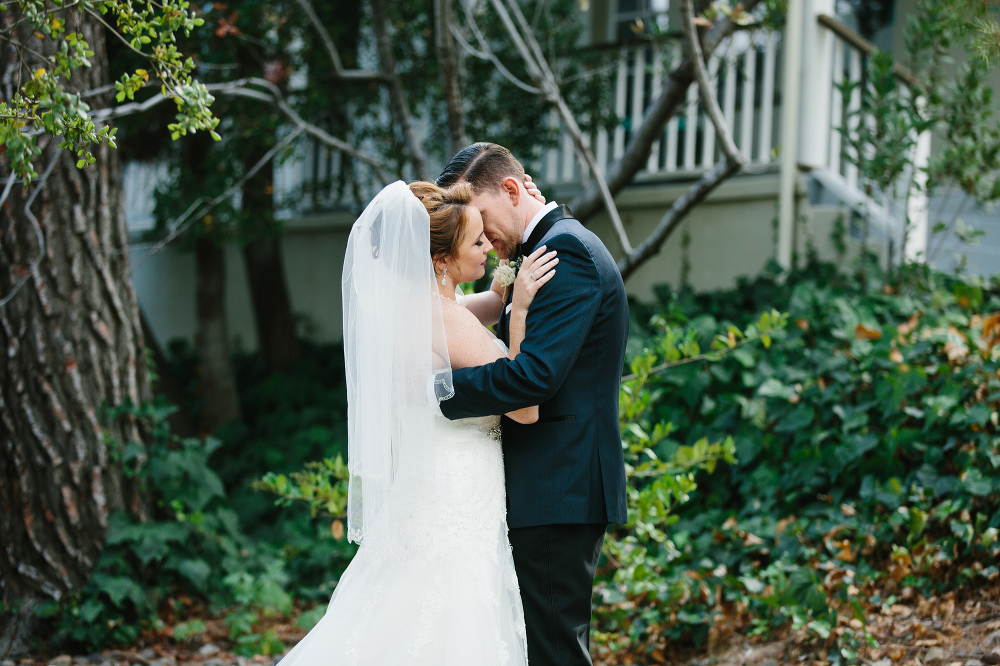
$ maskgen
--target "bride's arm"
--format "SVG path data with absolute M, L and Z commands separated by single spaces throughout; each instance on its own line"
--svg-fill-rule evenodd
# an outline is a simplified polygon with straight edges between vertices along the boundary
M 494 276 L 490 289 L 483 292 L 466 295 L 464 302 L 465 307 L 474 314 L 482 326 L 492 326 L 498 323 L 504 304 L 504 289 Z
M 463 306 L 443 302 L 442 311 L 451 365 L 454 369 L 484 365 L 503 357 L 503 352 L 496 343 L 496 338 L 484 328 L 475 315 Z M 538 419 L 538 406 L 532 406 L 508 413 L 508 417 L 520 423 L 535 423 Z M 523 323 L 521 336 L 523 340 Z
M 512 361 L 520 352 L 520 347 L 525 336 L 527 315 L 530 305 L 540 288 L 555 275 L 555 267 L 559 262 L 556 251 L 545 253 L 546 246 L 541 246 L 524 259 L 513 286 L 514 291 L 509 323 L 509 333 L 510 347 L 508 358 Z

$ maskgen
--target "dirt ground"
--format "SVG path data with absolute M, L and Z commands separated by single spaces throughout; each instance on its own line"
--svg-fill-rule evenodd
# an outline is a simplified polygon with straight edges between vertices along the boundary
M 860 664 L 880 666 L 1000 666 L 1000 584 L 945 594 L 939 598 L 923 598 L 903 589 L 899 602 L 890 607 L 874 609 L 866 618 L 867 630 L 878 643 L 878 648 L 862 647 L 857 650 Z M 804 630 L 764 639 L 749 639 L 740 625 L 726 626 L 721 624 L 712 630 L 707 645 L 694 646 L 662 644 L 649 652 L 620 651 L 613 653 L 604 648 L 594 649 L 594 666 L 649 666 L 656 664 L 695 666 L 830 666 L 835 636 L 849 631 L 861 636 L 863 627 L 861 621 L 842 618 L 829 640 L 825 641 Z M 205 632 L 191 641 L 174 642 L 170 629 L 144 635 L 133 647 L 87 655 L 40 655 L 34 658 L 0 662 L 0 666 L 274 666 L 282 655 L 258 655 L 250 658 L 232 654 L 221 619 L 209 619 Z M 270 626 L 290 649 L 306 633 L 290 618 L 271 622 Z

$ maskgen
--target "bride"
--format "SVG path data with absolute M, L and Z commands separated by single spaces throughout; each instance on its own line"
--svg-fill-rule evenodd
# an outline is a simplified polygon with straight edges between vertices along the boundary
M 489 292 L 461 297 L 455 286 L 483 277 L 490 245 L 467 183 L 445 190 L 425 181 L 407 185 L 400 181 L 383 188 L 355 223 L 349 239 L 343 274 L 344 337 L 348 389 L 349 459 L 348 537 L 361 547 L 340 580 L 324 617 L 282 661 L 282 666 L 427 664 L 437 666 L 527 666 L 527 652 L 523 611 L 507 534 L 504 472 L 499 433 L 499 416 L 448 421 L 438 413 L 437 402 L 452 397 L 451 369 L 486 364 L 506 355 L 514 358 L 524 337 L 526 314 L 537 290 L 552 277 L 557 259 L 542 248 L 523 259 L 524 269 L 510 288 L 495 280 Z M 513 289 L 509 350 L 484 327 L 496 323 L 509 288 Z M 506 415 L 524 424 L 538 420 L 537 406 Z

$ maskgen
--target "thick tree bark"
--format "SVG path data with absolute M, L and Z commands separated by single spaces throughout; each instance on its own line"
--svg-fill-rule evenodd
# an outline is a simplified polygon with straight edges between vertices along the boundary
M 460 81 L 458 55 L 451 29 L 453 18 L 452 0 L 434 0 L 436 50 L 442 75 L 444 100 L 446 106 L 449 134 L 449 155 L 453 155 L 467 145 L 468 141 L 465 132 L 464 113 Z
M 44 600 L 61 599 L 86 583 L 102 551 L 110 514 L 124 510 L 142 519 L 148 510 L 136 481 L 125 475 L 119 453 L 132 442 L 145 448 L 151 435 L 133 415 L 105 409 L 146 402 L 151 398 L 139 314 L 131 280 L 119 165 L 115 151 L 104 144 L 92 150 L 97 162 L 81 171 L 75 167 L 75 157 L 50 140 L 41 158 L 39 172 L 51 165 L 50 174 L 26 187 L 15 185 L 0 212 L 0 299 L 11 296 L 0 312 L 0 521 L 0 659 L 22 652 L 31 629 L 32 608 Z M 78 91 L 108 84 L 103 31 L 86 17 L 78 29 L 94 51 L 93 68 L 76 71 L 69 85 Z M 109 99 L 90 98 L 92 106 L 107 104 Z M 0 176 L 5 184 L 10 170 L 0 165 Z M 26 275 L 28 280 L 14 293 L 15 286 Z M 142 452 L 132 465 L 145 463 Z M 14 66 L 5 58 L 0 68 Z
M 283 262 L 280 231 L 274 219 L 272 171 L 269 164 L 247 182 L 243 192 L 243 209 L 249 231 L 255 238 L 245 246 L 244 256 L 254 311 L 260 350 L 271 371 L 283 371 L 300 355 L 294 317 Z M 264 156 L 269 146 L 259 145 L 247 155 L 246 166 L 250 167 Z
M 196 341 L 200 359 L 200 381 L 204 399 L 204 407 L 202 415 L 202 428 L 207 432 L 213 432 L 218 426 L 241 417 L 230 353 L 228 328 L 225 307 L 225 290 L 226 274 L 223 248 L 213 239 L 207 236 L 199 236 L 195 242 L 196 273 L 197 278 L 196 308 L 198 325 Z

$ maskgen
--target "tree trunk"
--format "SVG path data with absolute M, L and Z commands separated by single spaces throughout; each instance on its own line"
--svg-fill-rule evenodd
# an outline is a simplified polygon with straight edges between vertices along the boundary
M 254 239 L 245 246 L 244 255 L 254 311 L 260 351 L 271 371 L 285 370 L 300 355 L 294 318 L 283 263 L 280 230 L 274 219 L 272 171 L 267 165 L 248 181 L 243 191 L 243 207 L 248 228 Z M 262 158 L 270 146 L 260 145 L 249 152 L 246 162 L 247 169 Z
M 0 298 L 12 297 L 0 310 L 0 539 L 0 660 L 23 652 L 30 634 L 34 607 L 43 600 L 60 600 L 87 582 L 104 546 L 109 514 L 124 510 L 142 519 L 148 512 L 137 482 L 125 474 L 120 455 L 126 445 L 140 445 L 129 467 L 142 466 L 151 434 L 132 414 L 106 409 L 144 403 L 151 398 L 138 309 L 131 279 L 119 164 L 114 150 L 103 144 L 93 150 L 96 163 L 78 171 L 73 154 L 56 147 L 57 140 L 49 140 L 38 165 L 40 174 L 52 164 L 48 178 L 35 180 L 27 189 L 16 184 L 0 211 Z M 104 34 L 96 22 L 85 17 L 78 29 L 94 51 L 93 68 L 76 71 L 68 87 L 79 90 L 96 88 L 108 83 Z M 96 108 L 107 104 L 110 99 L 95 96 L 87 100 Z M 7 166 L 0 166 L 4 183 L 9 175 Z M 5 58 L 0 68 L 14 66 Z
M 434 4 L 435 18 L 436 48 L 442 75 L 444 100 L 446 105 L 449 133 L 449 155 L 453 155 L 466 146 L 468 142 L 465 134 L 464 115 L 460 82 L 458 54 L 450 27 L 453 19 L 452 0 L 435 0 Z
M 170 370 L 168 358 L 160 345 L 144 312 L 140 306 L 140 319 L 146 348 L 152 359 L 155 371 L 152 382 L 152 389 L 154 394 L 164 397 L 169 403 L 178 409 L 168 417 L 167 421 L 172 432 L 181 437 L 192 437 L 197 435 L 197 429 L 194 421 L 185 405 L 184 393 L 181 387 L 177 382 Z
M 240 418 L 240 412 L 234 372 L 232 367 L 226 311 L 225 286 L 226 278 L 225 257 L 222 245 L 226 233 L 214 232 L 207 217 L 195 232 L 194 250 L 196 265 L 196 311 L 197 325 L 195 344 L 199 356 L 198 379 L 204 406 L 200 415 L 199 425 L 202 432 L 212 433 L 221 424 Z M 208 176 L 207 169 L 212 141 L 207 134 L 199 133 L 181 140 L 181 166 L 193 177 L 181 180 L 181 198 L 192 201 L 206 193 L 201 189 Z
M 402 145 L 418 179 L 425 179 L 430 177 L 427 170 L 427 158 L 411 116 L 406 94 L 399 74 L 394 55 L 385 0 L 371 0 L 373 29 L 382 70 L 388 81 L 388 89 L 391 115 L 402 136 Z
M 200 359 L 200 381 L 204 399 L 204 408 L 202 416 L 202 428 L 207 432 L 211 432 L 224 423 L 240 418 L 240 411 L 229 348 L 229 338 L 225 306 L 225 274 L 224 249 L 211 237 L 201 235 L 195 241 L 197 287 L 196 304 L 198 327 L 196 341 Z

